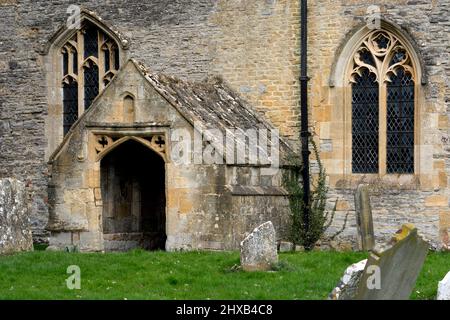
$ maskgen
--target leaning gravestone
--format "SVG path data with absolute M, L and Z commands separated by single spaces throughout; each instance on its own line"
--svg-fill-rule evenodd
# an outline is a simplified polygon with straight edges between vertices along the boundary
M 437 300 L 450 300 L 450 273 L 449 271 L 445 277 L 444 277 L 442 281 L 439 282 L 438 287 L 437 296 Z
M 276 238 L 275 230 L 271 221 L 268 221 L 253 230 L 240 244 L 241 249 L 240 256 L 242 269 L 246 271 L 266 271 L 271 269 L 272 265 L 278 262 Z
M 375 248 L 371 253 L 361 278 L 355 298 L 362 300 L 404 300 L 409 299 L 428 252 L 428 243 L 422 239 L 414 225 L 410 224 L 405 224 L 394 236 L 390 242 L 385 246 L 381 248 Z M 374 281 L 379 283 L 379 287 L 374 287 L 368 284 Z M 378 282 L 374 277 L 379 276 Z
M 373 224 L 372 215 L 369 192 L 369 185 L 358 185 L 355 195 L 355 208 L 357 221 L 358 235 L 358 244 L 360 249 L 366 251 L 372 250 L 375 244 Z
M 416 228 L 411 224 L 405 224 L 395 235 L 389 243 L 383 247 L 379 248 L 375 247 L 366 262 L 362 261 L 355 265 L 349 267 L 338 285 L 329 296 L 329 299 L 338 300 L 402 300 L 409 299 L 418 276 L 425 260 L 428 250 L 428 244 L 419 236 Z M 364 264 L 363 273 L 361 270 Z
M 27 197 L 25 186 L 23 183 L 14 179 L 7 178 L 3 179 L 0 179 L 0 254 L 6 254 L 20 251 L 33 250 L 33 245 L 32 236 L 30 226 L 30 222 Z

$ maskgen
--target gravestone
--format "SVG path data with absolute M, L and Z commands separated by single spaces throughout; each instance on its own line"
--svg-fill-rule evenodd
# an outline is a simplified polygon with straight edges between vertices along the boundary
M 246 271 L 266 271 L 271 269 L 273 265 L 278 262 L 276 238 L 275 230 L 271 221 L 268 221 L 253 230 L 240 244 L 241 249 L 240 256 L 242 269 Z
M 369 192 L 369 185 L 358 185 L 355 195 L 355 207 L 357 223 L 358 233 L 358 244 L 360 250 L 368 251 L 372 250 L 375 244 L 373 224 L 372 215 Z
M 367 260 L 361 261 L 347 268 L 337 287 L 333 289 L 328 299 L 335 300 L 404 300 L 409 298 L 411 294 L 418 276 L 422 267 L 428 251 L 428 244 L 419 236 L 416 228 L 410 224 L 405 224 L 395 235 L 389 243 L 382 247 L 375 247 Z
M 422 239 L 414 225 L 410 224 L 405 224 L 394 236 L 388 244 L 379 248 L 374 248 L 369 257 L 366 266 L 359 282 L 358 290 L 355 299 L 362 300 L 404 300 L 409 299 L 418 276 L 425 260 L 428 250 L 428 243 Z
M 279 251 L 282 252 L 290 252 L 294 250 L 294 244 L 292 242 L 282 241 L 281 241 L 279 245 Z
M 367 263 L 367 259 L 358 262 L 353 264 L 348 267 L 345 271 L 343 276 L 338 284 L 331 293 L 328 298 L 330 300 L 349 300 L 354 298 L 358 289 L 359 281 Z
M 7 254 L 19 251 L 24 251 L 33 250 L 33 243 L 30 225 L 30 220 L 28 207 L 27 194 L 23 183 L 14 179 L 8 178 L 0 179 L 0 254 Z
M 439 281 L 437 295 L 437 300 L 450 300 L 450 273 L 449 271 L 440 283 Z

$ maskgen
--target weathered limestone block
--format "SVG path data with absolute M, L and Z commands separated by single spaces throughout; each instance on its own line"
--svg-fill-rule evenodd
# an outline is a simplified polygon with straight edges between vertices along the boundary
M 417 229 L 411 224 L 405 224 L 394 236 L 386 246 L 379 248 L 374 248 L 370 255 L 360 281 L 355 299 L 362 300 L 404 300 L 409 299 L 418 276 L 425 260 L 428 250 L 428 244 L 418 233 Z
M 332 291 L 328 298 L 330 300 L 349 300 L 353 299 L 356 294 L 358 287 L 360 279 L 367 263 L 367 259 L 360 261 L 349 266 L 345 271 L 337 286 Z
M 49 211 L 49 220 L 46 229 L 50 231 L 58 232 L 65 231 L 87 231 L 88 229 L 87 209 L 88 209 L 87 203 L 93 203 L 95 200 L 91 196 L 93 197 L 93 193 L 90 189 L 85 190 L 67 189 L 62 192 L 62 203 L 57 203 L 52 206 Z
M 33 243 L 30 225 L 30 220 L 27 196 L 24 183 L 14 179 L 8 178 L 4 179 L 0 179 L 0 254 L 4 254 L 22 251 L 33 250 Z
M 369 185 L 358 185 L 355 195 L 355 208 L 357 221 L 358 233 L 358 241 L 359 249 L 365 251 L 372 250 L 375 244 L 374 236 L 374 232 L 370 199 L 369 192 Z
M 437 300 L 450 300 L 450 272 L 448 272 L 444 278 L 439 282 L 438 287 L 437 296 Z
M 240 254 L 242 268 L 246 271 L 261 271 L 270 270 L 273 264 L 278 262 L 276 239 L 276 235 L 275 230 L 271 221 L 268 221 L 253 230 L 241 243 L 241 256 Z
M 281 241 L 279 245 L 279 251 L 282 252 L 290 252 L 294 250 L 294 244 L 292 242 L 282 241 Z

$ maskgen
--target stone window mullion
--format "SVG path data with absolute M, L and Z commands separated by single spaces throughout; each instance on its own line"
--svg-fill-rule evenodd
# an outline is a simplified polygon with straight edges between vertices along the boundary
M 109 58 L 110 63 L 110 67 L 109 70 L 113 69 L 114 63 L 115 65 L 115 55 L 114 51 L 112 47 L 109 48 L 109 52 L 110 60 Z
M 102 91 L 105 87 L 103 79 L 105 75 L 104 60 L 104 53 L 102 49 L 102 48 L 104 41 L 104 34 L 98 31 L 98 65 L 99 75 L 98 79 L 99 85 L 99 91 Z
M 80 117 L 83 112 L 84 112 L 84 69 L 82 66 L 84 62 L 84 39 L 82 31 L 78 31 L 77 33 L 78 55 L 78 112 Z
M 68 53 L 67 67 L 68 71 L 66 72 L 70 75 L 73 75 L 75 73 L 73 68 L 73 64 L 74 54 L 77 54 L 75 53 L 74 53 L 70 46 L 67 46 L 67 55 Z
M 379 96 L 379 175 L 383 177 L 386 173 L 387 161 L 386 163 L 387 157 L 387 113 L 386 84 L 384 81 L 380 81 L 379 88 L 380 91 Z

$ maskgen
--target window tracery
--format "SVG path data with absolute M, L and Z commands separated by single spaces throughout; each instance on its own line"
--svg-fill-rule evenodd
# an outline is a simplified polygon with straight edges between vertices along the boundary
M 415 72 L 412 61 L 407 49 L 396 36 L 389 32 L 382 30 L 377 30 L 372 32 L 363 40 L 353 56 L 353 63 L 349 80 L 352 86 L 352 173 L 414 173 L 414 121 L 415 99 Z
M 61 47 L 61 54 L 62 74 L 61 83 L 63 90 L 63 118 L 64 136 L 82 113 L 89 108 L 93 101 L 98 95 L 111 81 L 117 72 L 120 66 L 120 56 L 118 44 L 104 32 L 92 23 L 87 22 Z

